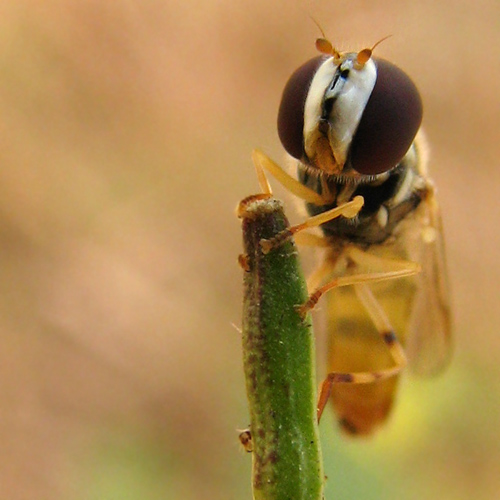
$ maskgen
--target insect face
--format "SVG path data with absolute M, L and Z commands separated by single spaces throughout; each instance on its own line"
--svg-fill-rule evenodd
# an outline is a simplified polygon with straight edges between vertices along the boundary
M 422 119 L 422 103 L 416 86 L 402 70 L 388 61 L 371 57 L 371 51 L 366 57 L 366 50 L 358 53 L 348 53 L 331 57 L 319 56 L 308 61 L 293 73 L 284 89 L 278 116 L 278 131 L 282 144 L 288 153 L 306 165 L 328 175 L 361 179 L 365 176 L 372 177 L 390 170 L 400 163 L 412 144 Z

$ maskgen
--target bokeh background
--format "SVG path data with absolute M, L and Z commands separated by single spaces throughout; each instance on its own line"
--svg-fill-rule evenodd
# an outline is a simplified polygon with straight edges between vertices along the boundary
M 250 499 L 250 457 L 239 449 L 236 430 L 248 424 L 240 350 L 241 272 L 236 263 L 242 238 L 234 210 L 239 199 L 258 190 L 249 154 L 257 145 L 279 161 L 283 154 L 274 125 L 283 84 L 294 69 L 313 55 L 318 30 L 308 15 L 318 20 L 339 49 L 360 49 L 392 33 L 376 52 L 405 68 L 419 86 L 425 105 L 425 125 L 432 150 L 432 170 L 444 214 L 455 324 L 455 358 L 449 370 L 438 380 L 422 381 L 404 377 L 393 419 L 374 438 L 363 442 L 341 438 L 330 413 L 322 421 L 328 499 L 495 499 L 500 495 L 500 433 L 499 180 L 498 146 L 500 137 L 499 63 L 500 5 L 496 0 L 460 1 L 335 1 L 201 0 L 197 2 L 146 0 L 111 1 L 5 0 L 0 7 L 0 495 L 8 500 L 180 499 Z M 292 220 L 297 210 L 287 193 L 276 192 L 287 200 Z M 321 353 L 325 335 L 318 334 L 318 349 Z

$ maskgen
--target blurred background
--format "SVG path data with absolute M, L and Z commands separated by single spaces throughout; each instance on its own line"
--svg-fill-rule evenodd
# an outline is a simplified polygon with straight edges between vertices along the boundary
M 395 35 L 377 48 L 377 54 L 403 67 L 419 85 L 425 105 L 424 123 L 432 150 L 431 168 L 443 210 L 454 312 L 456 348 L 452 366 L 440 379 L 425 381 L 404 377 L 390 424 L 367 442 L 341 438 L 329 410 L 321 423 L 328 499 L 494 499 L 500 490 L 500 383 L 499 230 L 499 64 L 500 4 L 495 0 L 461 1 L 333 1 L 201 0 L 197 2 L 139 1 L 5 0 L 0 7 L 0 497 L 7 499 L 250 499 L 250 457 L 239 449 L 236 430 L 248 425 L 238 326 L 241 321 L 241 272 L 236 263 L 242 239 L 234 210 L 238 200 L 258 190 L 249 153 L 258 146 L 278 161 L 284 156 L 274 127 L 283 84 L 295 68 L 314 55 L 318 30 L 308 16 L 315 17 L 339 49 L 361 49 L 389 34 Z M 293 220 L 297 212 L 291 197 L 277 188 Z M 325 336 L 318 333 L 320 356 Z

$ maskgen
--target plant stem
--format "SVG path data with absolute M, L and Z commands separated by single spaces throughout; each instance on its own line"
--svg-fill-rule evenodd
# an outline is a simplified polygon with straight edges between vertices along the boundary
M 272 238 L 289 226 L 280 201 L 265 195 L 257 195 L 241 201 L 238 215 L 243 219 L 244 263 L 243 347 L 244 367 L 250 414 L 253 455 L 252 485 L 254 500 L 323 500 L 323 472 L 316 413 L 316 394 L 314 340 L 310 315 L 302 320 L 295 308 L 307 300 L 308 296 L 295 245 L 291 238 L 264 255 L 260 240 Z

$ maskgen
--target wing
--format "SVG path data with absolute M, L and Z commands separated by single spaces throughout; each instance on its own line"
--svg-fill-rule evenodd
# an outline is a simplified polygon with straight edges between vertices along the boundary
M 406 348 L 410 367 L 417 375 L 433 375 L 442 370 L 447 364 L 451 356 L 451 325 L 446 264 L 445 259 L 442 225 L 438 205 L 431 185 L 429 196 L 423 201 L 416 212 L 415 217 L 407 227 L 401 240 L 405 245 L 408 258 L 421 264 L 423 270 L 415 277 L 416 283 L 416 288 L 409 320 Z

